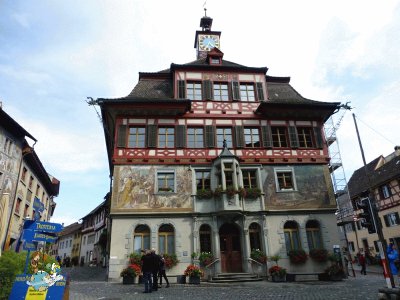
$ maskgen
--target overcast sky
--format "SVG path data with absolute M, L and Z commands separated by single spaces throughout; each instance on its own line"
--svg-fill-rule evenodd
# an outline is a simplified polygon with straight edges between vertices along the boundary
M 57 208 L 51 221 L 70 224 L 80 219 L 101 203 L 109 188 L 109 173 L 102 127 L 94 107 L 86 105 L 86 97 L 101 98 L 123 97 L 129 94 L 137 82 L 139 72 L 155 72 L 168 68 L 171 63 L 183 64 L 195 60 L 194 38 L 204 12 L 204 0 L 179 1 L 145 0 L 128 1 L 74 0 L 63 1 L 25 0 L 2 0 L 0 4 L 0 98 L 4 110 L 38 140 L 35 149 L 47 171 L 61 181 L 60 195 L 56 198 Z M 252 67 L 268 67 L 268 76 L 291 76 L 291 85 L 304 97 L 320 101 L 350 103 L 352 111 L 339 111 L 335 116 L 334 125 L 341 119 L 337 132 L 346 177 L 348 181 L 354 170 L 363 166 L 352 115 L 356 115 L 367 162 L 379 156 L 392 153 L 395 145 L 400 145 L 399 117 L 400 73 L 400 1 L 386 0 L 267 1 L 263 0 L 231 1 L 206 0 L 207 15 L 213 18 L 212 30 L 221 31 L 221 49 L 226 60 Z

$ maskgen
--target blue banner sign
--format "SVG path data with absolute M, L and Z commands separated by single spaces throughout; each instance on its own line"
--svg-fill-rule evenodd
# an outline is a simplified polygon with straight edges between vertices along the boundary
M 64 299 L 64 295 L 66 286 L 66 280 L 64 279 L 58 280 L 53 282 L 51 277 L 46 272 L 46 280 L 42 280 L 38 275 L 17 275 L 13 285 L 9 299 L 33 300 L 42 299 Z
M 37 248 L 37 243 L 33 242 L 29 242 L 25 241 L 23 245 L 23 249 L 26 250 L 36 250 Z
M 33 204 L 33 208 L 37 211 L 42 212 L 44 211 L 44 205 L 40 200 L 39 198 L 35 197 L 34 200 Z
M 36 231 L 51 233 L 57 233 L 63 230 L 63 228 L 62 224 L 46 222 L 38 222 L 40 221 L 33 222 L 29 220 L 24 222 L 30 222 L 24 224 L 24 229 L 28 229 Z
M 26 229 L 23 231 L 23 235 L 22 239 L 29 243 L 29 242 L 38 241 L 42 241 L 50 243 L 55 243 L 57 239 L 57 236 L 52 235 L 51 233 L 47 233 L 39 231 L 35 231 L 31 229 Z

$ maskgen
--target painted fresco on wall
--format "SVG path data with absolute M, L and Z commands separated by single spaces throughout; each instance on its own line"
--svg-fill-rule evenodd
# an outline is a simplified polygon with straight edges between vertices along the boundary
M 297 187 L 297 191 L 289 192 L 276 192 L 275 180 L 273 167 L 265 166 L 266 177 L 263 183 L 263 188 L 265 192 L 265 201 L 266 209 L 302 209 L 325 208 L 335 208 L 336 204 L 333 192 L 333 188 L 328 168 L 325 166 L 316 166 L 312 165 L 306 166 L 293 166 Z
M 144 210 L 149 209 L 153 210 L 178 209 L 191 210 L 191 173 L 185 168 L 181 167 L 175 168 L 176 180 L 176 193 L 167 194 L 159 193 L 155 193 L 156 179 L 156 175 L 157 169 L 166 169 L 161 167 L 157 168 L 153 166 L 116 166 L 114 172 L 115 176 L 114 179 L 112 209 L 123 210 Z

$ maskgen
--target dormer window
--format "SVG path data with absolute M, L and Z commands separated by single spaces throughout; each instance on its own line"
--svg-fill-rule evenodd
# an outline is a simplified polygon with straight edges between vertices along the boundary
M 216 56 L 212 56 L 211 58 L 210 56 L 210 64 L 213 65 L 220 65 L 221 63 L 221 58 Z

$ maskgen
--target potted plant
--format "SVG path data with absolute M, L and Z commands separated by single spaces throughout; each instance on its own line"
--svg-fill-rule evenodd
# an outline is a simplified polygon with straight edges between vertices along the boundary
M 141 261 L 142 255 L 136 252 L 132 252 L 134 253 L 131 253 L 129 258 L 130 264 L 135 264 L 141 266 Z
M 121 271 L 120 275 L 123 279 L 123 284 L 134 284 L 135 282 L 135 277 L 139 275 L 141 273 L 141 269 L 139 265 L 133 264 L 131 264 L 129 265 Z
M 287 272 L 286 269 L 277 265 L 270 267 L 268 271 L 272 278 L 272 281 L 275 282 L 282 282 L 286 281 L 286 276 Z
M 316 248 L 310 250 L 309 255 L 314 261 L 319 262 L 326 262 L 328 259 L 328 252 L 326 249 L 320 248 L 321 249 Z
M 260 263 L 265 264 L 267 261 L 267 256 L 259 249 L 253 249 L 251 252 L 250 257 L 254 260 Z
M 198 189 L 196 194 L 199 199 L 209 199 L 213 197 L 213 191 L 210 189 L 200 189 L 199 191 Z
M 184 272 L 185 277 L 186 276 L 189 276 L 189 284 L 200 284 L 200 277 L 203 276 L 203 272 L 198 266 L 191 264 L 190 263 Z
M 165 266 L 168 270 L 169 269 L 173 267 L 176 266 L 179 261 L 177 258 L 176 254 L 165 254 L 163 255 L 165 262 Z
M 345 274 L 344 270 L 342 267 L 335 263 L 336 264 L 333 264 L 324 270 L 330 280 L 335 281 L 340 281 L 344 278 Z
M 214 257 L 212 253 L 210 252 L 201 252 L 199 255 L 198 260 L 199 258 L 200 265 L 204 267 L 212 263 L 214 259 Z
M 247 194 L 247 189 L 242 187 L 241 186 L 238 190 L 238 193 L 241 199 L 242 199 L 246 198 Z
M 213 194 L 215 198 L 221 198 L 223 191 L 222 187 L 220 186 L 218 187 L 214 190 Z
M 232 186 L 227 186 L 225 192 L 229 198 L 232 198 L 237 192 L 237 190 Z
M 294 264 L 304 264 L 307 260 L 308 257 L 304 250 L 300 249 L 296 249 L 298 250 L 293 250 L 289 251 L 288 255 L 290 259 L 290 262 Z

